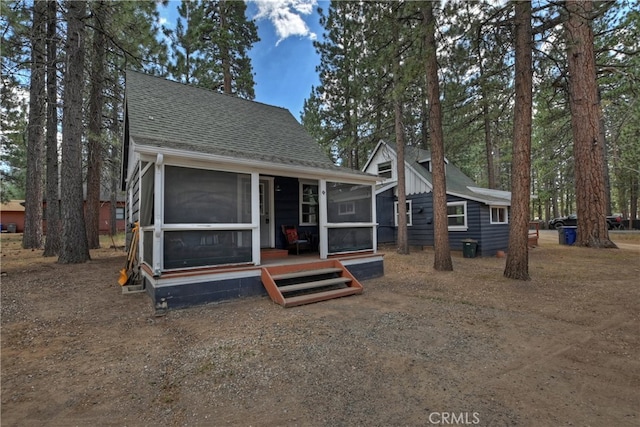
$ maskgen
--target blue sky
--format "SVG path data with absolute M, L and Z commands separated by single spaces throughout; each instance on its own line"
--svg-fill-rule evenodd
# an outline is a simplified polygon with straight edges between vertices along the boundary
M 313 41 L 322 37 L 323 30 L 319 23 L 318 5 L 326 11 L 329 2 L 313 0 L 247 0 L 247 15 L 249 19 L 255 19 L 260 39 L 250 52 L 254 73 L 256 101 L 288 109 L 299 121 L 305 98 L 309 98 L 311 87 L 319 84 L 316 67 L 319 63 L 319 58 L 313 46 Z M 173 0 L 165 7 L 160 7 L 161 17 L 167 20 L 166 26 L 174 27 L 178 16 L 176 9 L 181 2 Z

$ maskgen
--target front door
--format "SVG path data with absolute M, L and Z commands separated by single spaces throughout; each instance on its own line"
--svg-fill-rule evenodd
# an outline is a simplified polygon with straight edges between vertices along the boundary
M 260 242 L 261 248 L 272 248 L 275 246 L 274 235 L 273 190 L 272 179 L 260 179 L 259 184 L 260 212 Z

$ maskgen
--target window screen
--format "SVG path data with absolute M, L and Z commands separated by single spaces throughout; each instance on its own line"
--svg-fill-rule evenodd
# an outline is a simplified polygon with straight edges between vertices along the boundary
M 369 250 L 373 249 L 373 232 L 371 227 L 357 228 L 336 228 L 328 230 L 328 239 L 329 253 L 335 253 L 355 251 L 365 250 Z
M 250 203 L 250 186 L 244 185 L 250 179 L 250 175 L 208 170 L 169 166 L 165 166 L 165 215 L 164 220 L 165 224 L 188 223 L 209 223 L 214 224 L 251 223 L 251 208 L 245 204 Z
M 252 247 L 251 230 L 238 231 L 230 230 L 200 231 L 165 231 L 164 236 L 164 268 L 169 269 L 243 263 L 252 261 Z
M 356 222 L 368 223 L 372 221 L 372 186 L 327 182 L 327 208 L 328 222 L 333 223 Z

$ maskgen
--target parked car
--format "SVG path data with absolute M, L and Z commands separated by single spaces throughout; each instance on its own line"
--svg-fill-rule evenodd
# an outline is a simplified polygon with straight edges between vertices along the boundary
M 548 225 L 549 229 L 558 229 L 564 226 L 577 226 L 577 214 L 572 214 L 565 217 L 560 217 L 550 220 Z M 615 229 L 624 230 L 624 226 L 623 219 L 621 215 L 612 215 L 607 217 L 607 222 L 609 230 Z

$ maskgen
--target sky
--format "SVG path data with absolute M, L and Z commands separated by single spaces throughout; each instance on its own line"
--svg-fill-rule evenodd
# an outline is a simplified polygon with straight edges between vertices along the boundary
M 326 11 L 328 7 L 328 1 L 306 0 L 247 0 L 247 18 L 255 20 L 258 30 L 259 42 L 255 44 L 250 52 L 254 74 L 256 101 L 288 109 L 295 118 L 299 120 L 305 99 L 309 97 L 312 86 L 319 86 L 319 81 L 316 66 L 321 62 L 313 46 L 313 41 L 322 37 L 323 30 L 319 23 L 318 5 Z M 168 27 L 174 27 L 178 16 L 177 9 L 181 1 L 171 0 L 166 7 L 160 7 L 161 16 Z

